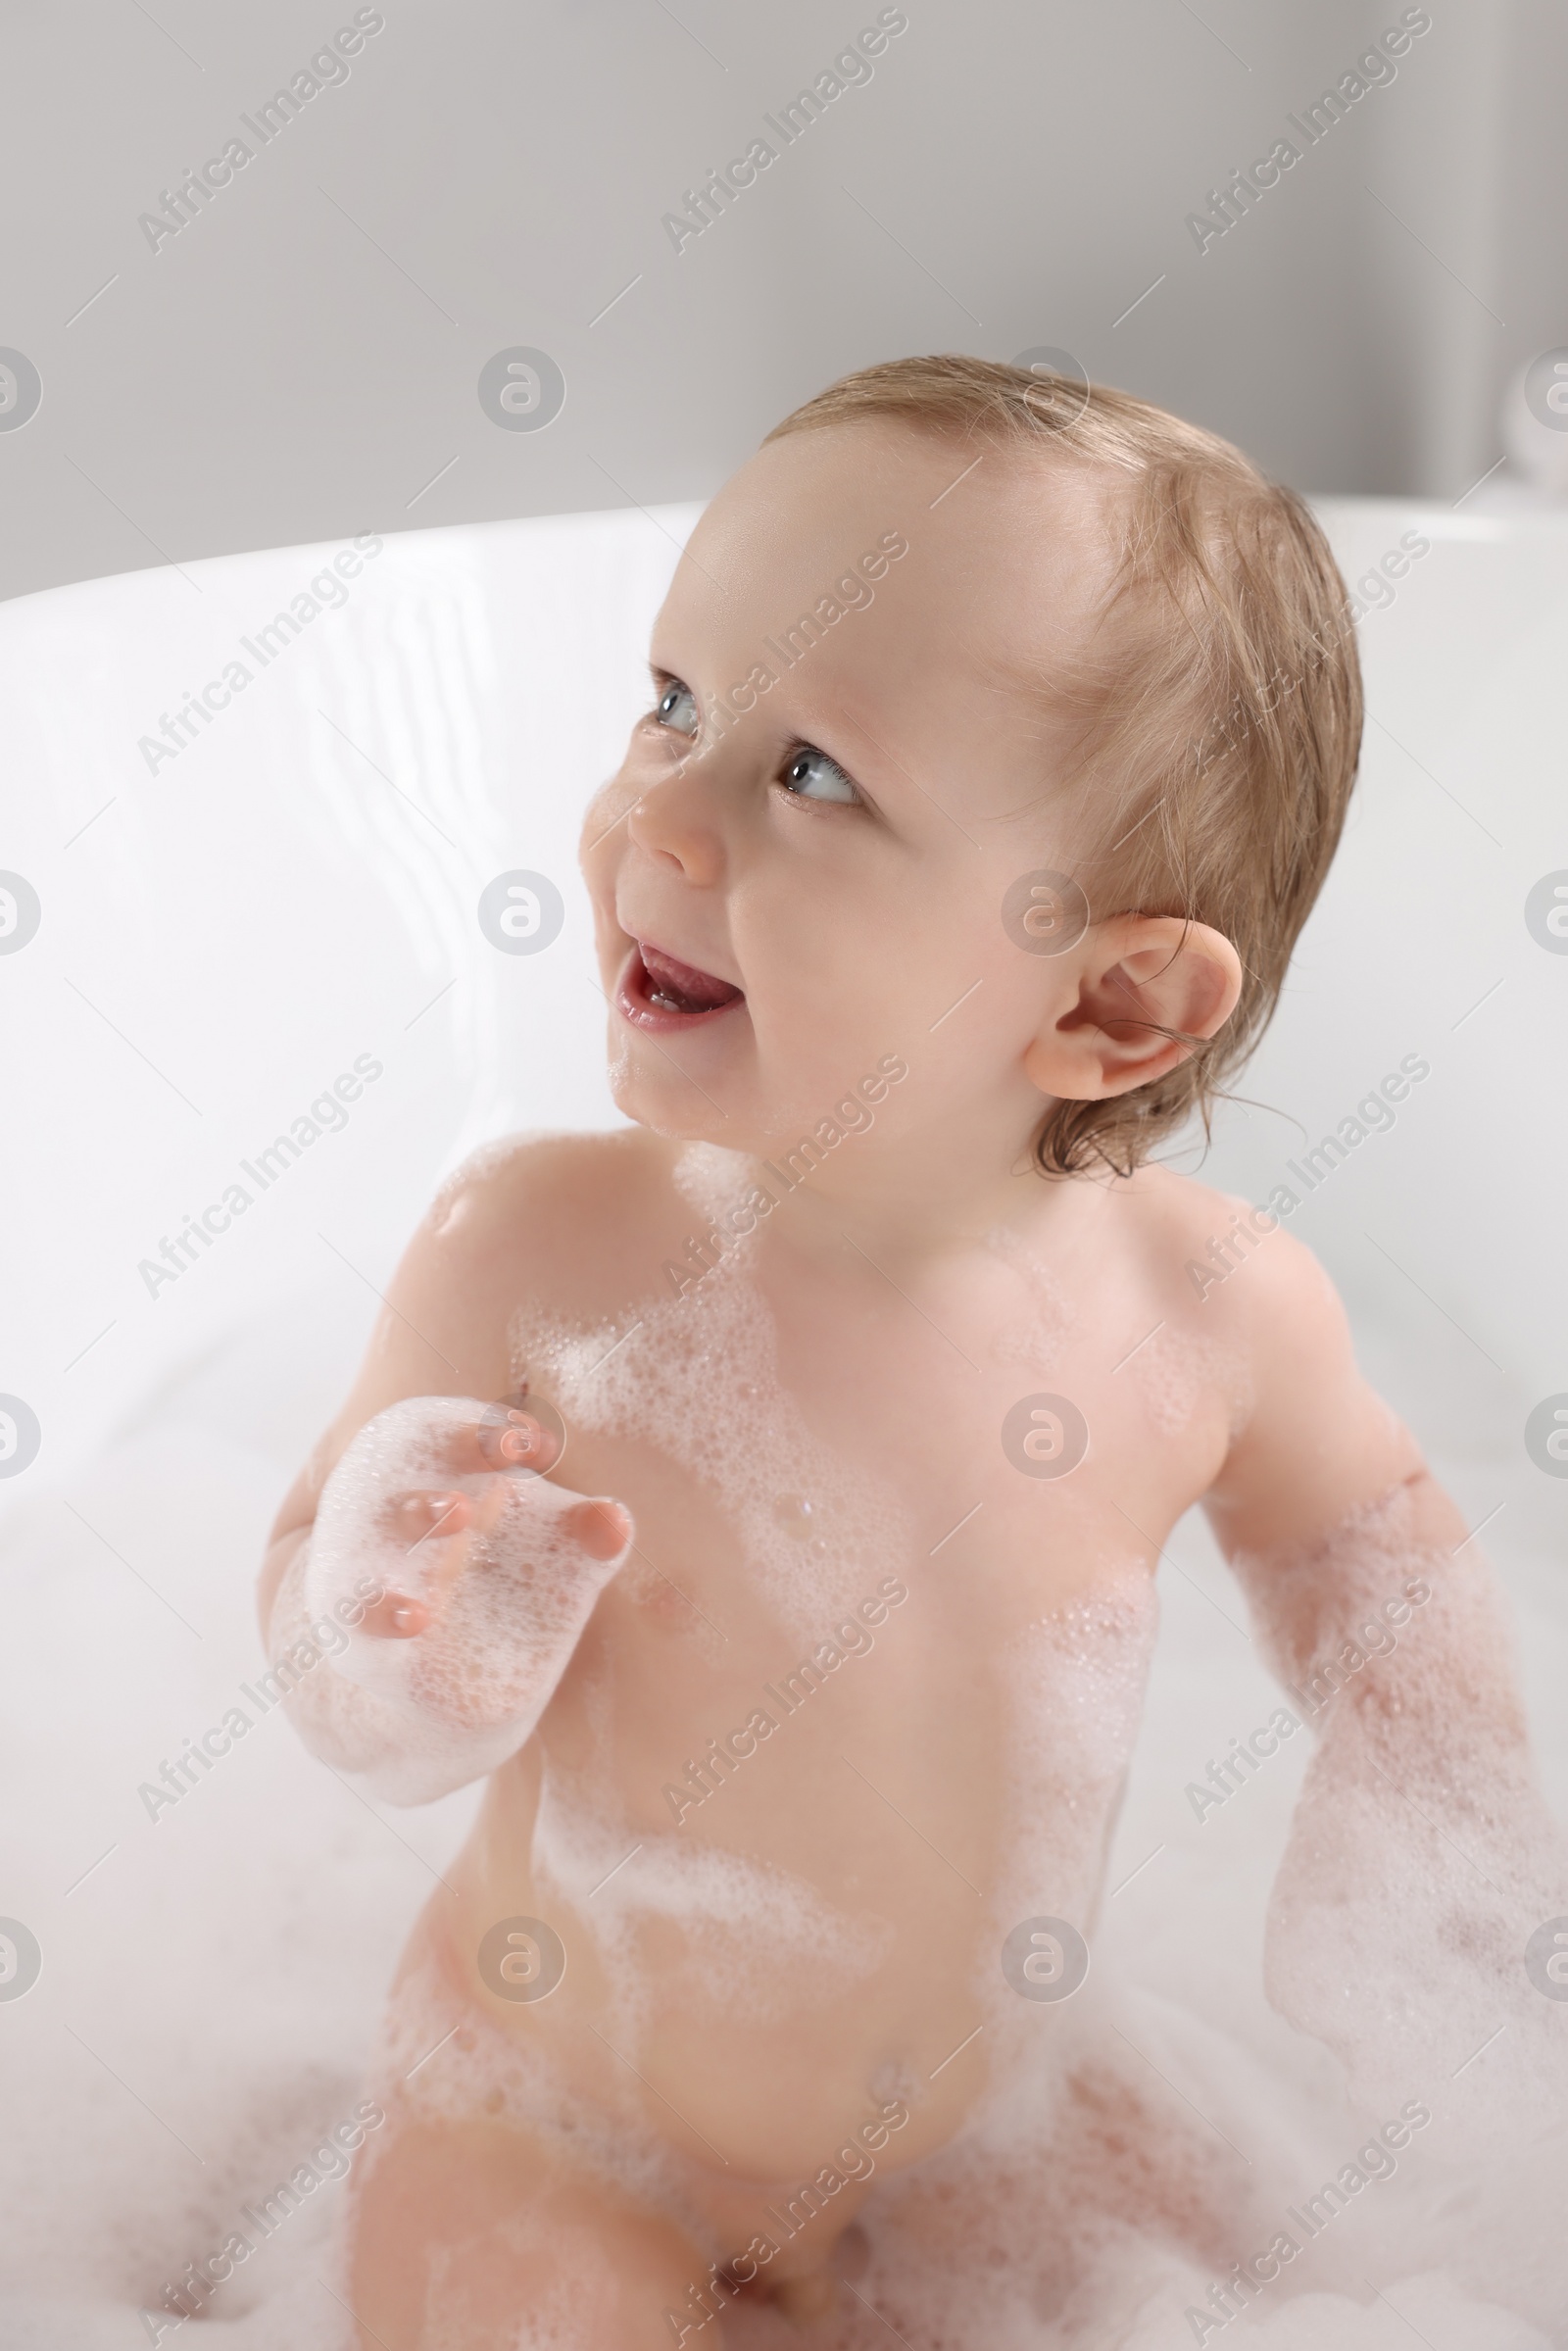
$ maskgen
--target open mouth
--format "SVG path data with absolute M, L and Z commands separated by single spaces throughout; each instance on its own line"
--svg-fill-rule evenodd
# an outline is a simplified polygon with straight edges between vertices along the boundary
M 651 1030 L 684 1030 L 715 1018 L 745 999 L 742 991 L 732 984 L 674 957 L 645 942 L 635 942 L 623 967 L 616 993 L 617 1009 L 633 1024 Z

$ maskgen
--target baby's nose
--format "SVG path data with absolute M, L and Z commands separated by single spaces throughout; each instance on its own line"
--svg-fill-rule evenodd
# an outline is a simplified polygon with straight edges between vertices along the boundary
M 700 888 L 714 887 L 724 874 L 724 847 L 709 800 L 709 778 L 696 779 L 683 769 L 676 770 L 643 793 L 628 811 L 626 832 L 630 841 L 663 870 L 677 868 L 687 881 Z

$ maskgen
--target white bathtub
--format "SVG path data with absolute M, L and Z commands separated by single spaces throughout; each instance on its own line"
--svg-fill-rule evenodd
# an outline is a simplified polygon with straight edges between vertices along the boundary
M 407 1924 L 471 1812 L 471 1791 L 414 1814 L 377 1812 L 332 1779 L 270 1718 L 176 1807 L 149 1821 L 136 1790 L 256 1673 L 251 1581 L 275 1501 L 345 1387 L 396 1250 L 446 1165 L 506 1128 L 612 1123 L 573 839 L 585 795 L 613 764 L 641 693 L 646 629 L 694 511 L 671 508 L 395 537 L 262 665 L 257 633 L 332 565 L 337 547 L 257 554 L 81 585 L 0 608 L 9 806 L 0 858 L 39 895 L 37 936 L 0 960 L 8 1102 L 6 1310 L 0 1387 L 37 1415 L 37 1458 L 0 1483 L 5 1845 L 0 1909 L 37 1936 L 43 1972 L 25 1998 L 0 2002 L 0 2339 L 9 2351 L 88 2351 L 148 2340 L 134 2308 L 222 2243 L 238 2210 L 350 2106 L 376 2007 Z M 1568 520 L 1338 500 L 1322 510 L 1352 579 L 1412 534 L 1430 543 L 1362 626 L 1371 717 L 1355 815 L 1240 1107 L 1224 1114 L 1208 1173 L 1258 1200 L 1405 1054 L 1431 1062 L 1392 1128 L 1361 1143 L 1293 1220 L 1343 1287 L 1372 1377 L 1410 1421 L 1507 1577 L 1540 1755 L 1560 1812 L 1568 1813 L 1568 1481 L 1542 1474 L 1523 1447 L 1526 1415 L 1568 1384 L 1563 1189 L 1568 1159 L 1568 958 L 1535 943 L 1523 913 L 1533 884 L 1568 863 Z M 1205 2082 L 1333 2124 L 1334 2078 L 1262 2004 L 1256 1967 L 1262 1906 L 1303 1758 L 1287 1756 L 1220 1818 L 1195 1822 L 1182 1785 L 1273 1703 L 1227 1572 L 1196 1519 L 1173 1539 L 1152 1701 L 1113 1857 L 1102 1947 L 1189 2096 Z M 1538 2242 L 1547 2153 L 1535 2151 L 1485 2254 L 1456 2245 L 1443 2277 L 1389 2257 L 1310 2339 L 1527 2350 L 1568 2327 L 1568 2281 Z M 334 2190 L 327 2187 L 243 2269 L 205 2324 L 238 2345 L 294 2346 L 331 2329 L 322 2252 Z M 474 919 L 482 885 L 512 868 L 547 874 L 565 901 L 562 935 L 538 956 L 496 953 Z M 265 1186 L 239 1173 L 360 1060 L 363 1083 L 345 1117 Z M 210 715 L 167 758 L 139 746 L 205 687 Z M 1260 2329 L 1278 2347 L 1307 2339 L 1284 2300 Z M 177 1274 L 162 1247 L 206 1214 Z

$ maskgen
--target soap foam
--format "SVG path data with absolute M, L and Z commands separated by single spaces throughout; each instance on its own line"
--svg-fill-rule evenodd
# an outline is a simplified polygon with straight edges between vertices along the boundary
M 1360 2099 L 1377 2108 L 1417 2091 L 1432 2095 L 1446 2134 L 1509 2136 L 1558 2121 L 1568 2103 L 1568 2040 L 1562 2004 L 1540 1996 L 1523 1964 L 1527 1941 L 1543 1921 L 1568 1914 L 1568 1854 L 1525 1754 L 1500 1603 L 1490 1571 L 1471 1545 L 1454 1555 L 1420 1537 L 1415 1489 L 1408 1486 L 1351 1515 L 1324 1544 L 1235 1561 L 1270 1659 L 1299 1710 L 1311 1712 L 1321 1742 L 1306 1775 L 1274 1896 L 1265 1964 L 1270 1998 L 1293 2022 L 1336 2049 Z M 1344 1682 L 1319 1707 L 1332 1660 Z M 1404 1621 L 1391 1625 L 1390 1603 L 1404 1607 Z
M 1151 1577 L 1135 1562 L 1089 1599 L 1072 1600 L 1014 1634 L 999 1666 L 1007 1737 L 1003 1858 L 991 1905 L 1004 1935 L 1029 1917 L 1064 1919 L 1092 1947 L 1105 1861 L 1140 1720 L 1158 1615 Z M 1050 2081 L 1070 2060 L 1083 2015 L 1095 2002 L 1081 1991 L 1060 2004 L 1027 2001 L 1006 1982 L 996 1945 L 983 1949 L 976 1987 L 989 2028 L 992 2090 L 970 2127 L 977 2144 L 1014 2152 L 1040 2136 L 1040 2117 L 1055 2094 Z
M 1123 1372 L 1132 1382 L 1156 1429 L 1167 1438 L 1179 1437 L 1203 1402 L 1218 1397 L 1224 1408 L 1228 1433 L 1233 1439 L 1244 1425 L 1253 1399 L 1250 1381 L 1239 1352 L 1216 1340 L 1174 1329 L 1168 1323 L 1157 1326 L 1128 1358 Z
M 144 2338 L 134 2306 L 223 2238 L 238 2201 L 270 2189 L 318 2130 L 365 2093 L 482 2113 L 506 2081 L 505 2111 L 556 2121 L 564 2163 L 602 2144 L 605 2175 L 677 2215 L 680 2189 L 666 2149 L 626 2114 L 591 2109 L 487 2024 L 468 2052 L 442 2035 L 475 2022 L 450 1988 L 410 2009 L 397 2064 L 361 2085 L 366 2035 L 406 1925 L 472 1818 L 466 1795 L 390 1831 L 272 1727 L 156 1827 L 134 1805 L 134 1780 L 179 1727 L 212 1718 L 211 1694 L 256 1673 L 240 1593 L 288 1461 L 256 1432 L 282 1420 L 291 1458 L 331 1404 L 319 1367 L 337 1351 L 346 1377 L 361 1334 L 324 1322 L 304 1363 L 293 1310 L 242 1333 L 195 1390 L 172 1391 L 131 1448 L 109 1453 L 74 1499 L 133 1559 L 159 1557 L 158 1584 L 201 1622 L 207 1681 L 174 1679 L 167 1617 L 121 1563 L 50 1501 L 20 1514 L 6 1563 L 10 1638 L 6 1723 L 28 1799 L 12 1807 L 14 1908 L 46 1941 L 46 1971 L 26 2000 L 0 2009 L 8 2127 L 0 2168 L 8 2226 L 0 2255 L 0 2339 L 26 2351 L 116 2351 Z M 1324 2048 L 1270 2017 L 1254 1994 L 1252 1863 L 1271 1857 L 1273 1787 L 1264 1781 L 1106 1905 L 1088 1984 L 1058 2013 L 1077 2035 L 1054 2129 L 1000 2179 L 974 2143 L 872 2183 L 857 2288 L 919 2351 L 1175 2351 L 1195 2338 L 1184 2311 L 1258 2246 L 1396 2105 L 1357 2116 Z M 1245 2318 L 1206 2340 L 1282 2351 L 1410 2351 L 1416 2329 L 1439 2351 L 1537 2351 L 1568 2341 L 1568 2133 L 1518 2134 L 1475 2162 L 1441 2144 L 1437 2099 L 1433 2122 L 1394 2178 L 1360 2196 Z M 345 2321 L 317 2279 L 345 2291 L 319 2235 L 333 2210 L 318 2195 L 238 2273 L 204 2324 L 236 2351 L 343 2351 Z M 1132 1796 L 1149 1825 L 1121 1865 L 1132 1870 L 1159 1836 L 1152 1792 L 1186 1778 L 1205 1710 L 1232 1720 L 1231 1652 L 1207 1642 L 1204 1606 L 1180 1586 L 1168 1596 L 1162 1653 Z M 1565 1654 L 1558 1562 L 1522 1544 L 1509 1568 L 1547 1710 Z M 846 2291 L 842 2313 L 803 2339 L 763 2308 L 727 2313 L 723 2342 L 758 2351 L 814 2340 L 822 2351 L 871 2351 L 894 2341 L 883 2322 Z M 1543 1482 L 1499 1455 L 1483 1508 Z M 122 1846 L 63 1902 L 58 1892 L 119 1834 Z M 1563 1796 L 1562 1749 L 1544 1711 L 1544 1756 Z M 204 2171 L 136 2099 L 140 2096 L 209 2159 Z M 1454 2084 L 1456 2092 L 1509 2046 L 1512 2029 Z M 1226 2151 L 1206 2116 L 1253 2160 L 1261 2180 Z M 1144 1984 L 1118 1981 L 1107 1935 Z M 1280 1645 L 1287 1680 L 1312 1658 Z M 1568 2004 L 1540 2001 L 1562 2033 Z
M 874 1973 L 895 1939 L 891 1924 L 868 1913 L 851 1916 L 831 1904 L 800 1876 L 717 1846 L 694 1843 L 675 1837 L 635 1836 L 624 1824 L 610 1824 L 579 1795 L 566 1776 L 547 1764 L 543 1775 L 532 1860 L 539 1884 L 553 1886 L 597 1937 L 620 2025 L 635 2036 L 647 2022 L 650 1973 L 641 1938 L 650 1921 L 665 1920 L 679 1929 L 694 1976 L 714 2005 L 761 2024 L 781 2020 L 799 2006 L 801 1983 L 808 1974 L 828 1997 Z
M 1527 2198 L 1543 2275 L 1526 2285 L 1510 2257 L 1503 2286 L 1497 2241 L 1455 2224 L 1474 2215 L 1473 2185 L 1455 2180 L 1455 2212 L 1445 2212 L 1434 2175 L 1409 2159 L 1312 2237 L 1294 2212 L 1356 2142 L 1352 2133 L 1337 2146 L 1289 2082 L 1241 2066 L 1219 2033 L 1204 2035 L 1165 2004 L 1116 1984 L 1098 2015 L 1087 2011 L 1051 2104 L 1037 2107 L 1033 2142 L 988 2148 L 969 2135 L 908 2172 L 883 2176 L 858 2217 L 865 2256 L 837 2314 L 817 2334 L 823 2351 L 868 2351 L 893 2329 L 914 2351 L 1168 2351 L 1184 2343 L 1262 2342 L 1276 2351 L 1395 2351 L 1416 2331 L 1430 2343 L 1485 2351 L 1547 2351 L 1548 2335 L 1496 2296 L 1520 2290 L 1562 2311 L 1561 2263 L 1552 2259 L 1565 2174 L 1561 2145 Z M 1273 2280 L 1237 2290 L 1235 2271 L 1285 2233 L 1294 2248 Z M 725 2343 L 761 2348 L 784 2338 L 740 2309 L 726 2320 Z
M 445 1462 L 449 1438 L 494 1411 L 469 1398 L 407 1398 L 383 1410 L 355 1437 L 325 1484 L 314 1529 L 274 1612 L 274 1641 L 299 1638 L 301 1618 L 328 1619 L 368 1591 L 404 1593 L 438 1607 L 438 1620 L 417 1637 L 396 1640 L 354 1629 L 342 1656 L 312 1669 L 294 1702 L 303 1736 L 339 1767 L 365 1772 L 377 1791 L 400 1803 L 427 1801 L 494 1769 L 527 1739 L 559 1681 L 601 1591 L 620 1562 L 591 1559 L 564 1524 L 577 1496 L 533 1474 L 451 1473 Z M 499 1514 L 485 1532 L 469 1532 L 467 1562 L 440 1603 L 433 1596 L 442 1548 L 438 1539 L 408 1546 L 386 1519 L 387 1505 L 408 1491 L 434 1490 L 500 1498 Z
M 1033 1253 L 1023 1237 L 1007 1226 L 999 1226 L 986 1236 L 986 1249 L 1009 1268 L 1025 1296 L 1022 1313 L 1000 1324 L 992 1338 L 989 1352 L 994 1362 L 1052 1377 L 1070 1359 L 1083 1336 L 1083 1325 L 1057 1273 Z
M 370 2087 L 391 2116 L 408 2115 L 417 2122 L 463 2122 L 481 2115 L 535 2138 L 569 2171 L 590 2173 L 614 2189 L 669 2217 L 703 2241 L 703 2225 L 685 2192 L 685 2170 L 664 2133 L 644 2120 L 645 2095 L 629 2074 L 611 2073 L 605 2102 L 585 2094 L 552 2057 L 542 2036 L 514 2036 L 459 1993 L 443 1967 L 424 1952 L 402 1975 L 397 1998 L 386 2014 L 370 2070 Z M 612 2016 L 610 2032 L 621 2047 L 617 2023 Z M 721 2253 L 716 2242 L 708 2249 L 712 2259 Z
M 841 1457 L 811 1433 L 794 1396 L 779 1383 L 772 1315 L 737 1256 L 722 1259 L 683 1298 L 646 1306 L 637 1318 L 585 1331 L 520 1313 L 512 1331 L 516 1372 L 554 1396 L 566 1420 L 594 1433 L 647 1442 L 704 1485 L 738 1533 L 748 1568 L 782 1624 L 804 1640 L 826 1618 L 845 1612 L 885 1574 L 907 1562 L 914 1544 L 907 1511 L 890 1483 L 847 1469 Z
M 710 1142 L 689 1143 L 678 1154 L 672 1170 L 675 1187 L 710 1224 L 743 1204 L 758 1182 L 753 1161 L 743 1154 Z

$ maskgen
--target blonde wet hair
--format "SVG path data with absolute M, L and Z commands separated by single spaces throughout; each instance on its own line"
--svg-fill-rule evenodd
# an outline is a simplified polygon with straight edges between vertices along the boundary
M 1299 495 L 1270 480 L 1230 443 L 1123 391 L 949 353 L 892 361 L 848 374 L 783 418 L 766 439 L 866 418 L 894 418 L 939 436 L 1093 467 L 1103 477 L 1117 561 L 1094 653 L 1073 676 L 1039 679 L 1041 699 L 1076 719 L 1076 748 L 1062 787 L 1085 830 L 1074 873 L 1096 918 L 1130 910 L 1207 923 L 1233 942 L 1244 967 L 1243 992 L 1230 1021 L 1164 1075 L 1109 1101 L 1056 1102 L 1034 1137 L 1034 1161 L 1047 1176 L 1107 1168 L 1127 1175 L 1197 1113 L 1207 1137 L 1214 1100 L 1250 1054 L 1274 1011 L 1296 941 L 1333 860 L 1356 770 L 1362 724 L 1361 684 L 1349 600 L 1322 530 Z

